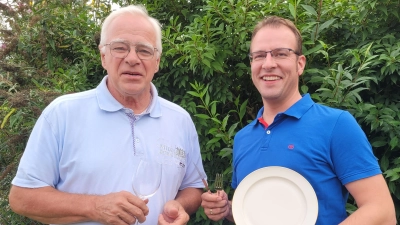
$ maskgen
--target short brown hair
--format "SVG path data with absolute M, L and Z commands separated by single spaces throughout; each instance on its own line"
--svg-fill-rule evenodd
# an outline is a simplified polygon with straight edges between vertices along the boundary
M 296 52 L 302 55 L 302 39 L 300 31 L 297 28 L 292 21 L 276 16 L 269 16 L 258 22 L 253 31 L 251 39 L 252 41 L 254 37 L 260 29 L 267 26 L 276 27 L 285 26 L 289 28 L 294 34 L 297 41 L 297 48 Z

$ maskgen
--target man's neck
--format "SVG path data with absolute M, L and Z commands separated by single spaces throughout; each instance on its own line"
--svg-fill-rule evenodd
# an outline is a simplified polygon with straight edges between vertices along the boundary
M 278 100 L 280 99 L 275 100 L 267 99 L 263 99 L 263 103 L 264 109 L 262 117 L 267 124 L 272 124 L 273 121 L 277 114 L 280 113 L 284 112 L 302 98 L 301 94 L 299 93 L 295 93 L 294 95 L 287 99 L 283 100 Z

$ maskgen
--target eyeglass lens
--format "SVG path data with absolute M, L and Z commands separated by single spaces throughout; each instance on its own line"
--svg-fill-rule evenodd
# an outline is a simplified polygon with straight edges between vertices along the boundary
M 114 57 L 121 58 L 125 58 L 129 53 L 131 49 L 130 45 L 128 43 L 122 42 L 114 42 L 110 43 L 110 49 L 111 53 Z M 143 44 L 136 44 L 135 47 L 135 51 L 140 59 L 150 59 L 153 57 L 154 53 L 154 48 L 151 47 Z
M 262 60 L 266 58 L 268 53 L 271 53 L 272 58 L 277 59 L 286 59 L 290 54 L 290 49 L 283 48 L 280 48 L 269 51 L 262 51 L 250 53 L 250 59 L 253 61 L 257 61 Z

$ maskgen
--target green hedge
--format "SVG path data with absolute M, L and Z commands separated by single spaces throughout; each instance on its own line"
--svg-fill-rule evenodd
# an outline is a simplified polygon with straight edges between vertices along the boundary
M 203 161 L 211 184 L 215 173 L 225 172 L 225 186 L 228 193 L 233 193 L 229 186 L 230 180 L 233 138 L 236 132 L 254 118 L 262 104 L 259 94 L 251 82 L 248 57 L 251 31 L 256 22 L 267 15 L 277 15 L 293 20 L 302 33 L 307 64 L 299 85 L 302 93 L 310 92 L 315 101 L 334 107 L 345 109 L 352 113 L 368 136 L 390 189 L 398 212 L 400 208 L 399 176 L 400 172 L 399 130 L 400 112 L 399 80 L 400 62 L 400 34 L 399 1 L 391 0 L 302 0 L 272 0 L 268 1 L 252 0 L 145 0 L 141 1 L 118 1 L 120 5 L 135 3 L 145 4 L 151 14 L 163 23 L 163 54 L 160 71 L 156 74 L 154 82 L 159 89 L 160 95 L 181 105 L 192 114 L 200 137 Z M 81 91 L 95 86 L 104 75 L 97 47 L 100 22 L 111 9 L 111 1 L 91 1 L 90 5 L 78 1 L 55 0 L 28 2 L 8 7 L 0 2 L 1 20 L 9 22 L 9 27 L 2 26 L 0 40 L 6 44 L 0 49 L 0 183 L 0 224 L 36 224 L 9 211 L 7 197 L 9 188 L 29 133 L 42 109 L 55 97 L 65 93 Z M 231 224 L 225 221 L 213 222 L 207 220 L 201 208 L 191 219 L 189 224 Z M 356 209 L 355 204 L 350 197 L 348 204 L 349 213 Z

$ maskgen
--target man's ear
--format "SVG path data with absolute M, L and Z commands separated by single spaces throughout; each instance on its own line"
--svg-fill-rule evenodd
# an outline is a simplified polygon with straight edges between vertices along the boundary
M 102 65 L 105 70 L 107 70 L 106 67 L 105 53 L 104 53 L 105 51 L 104 46 L 98 45 L 100 46 L 98 46 L 101 58 Z
M 156 59 L 156 65 L 155 72 L 156 74 L 159 70 L 159 67 L 161 58 L 161 54 L 159 54 L 157 61 Z
M 306 63 L 306 57 L 303 55 L 299 56 L 298 55 L 297 65 L 298 63 L 297 67 L 298 69 L 297 73 L 298 71 L 298 76 L 301 76 L 304 71 L 304 70 Z

